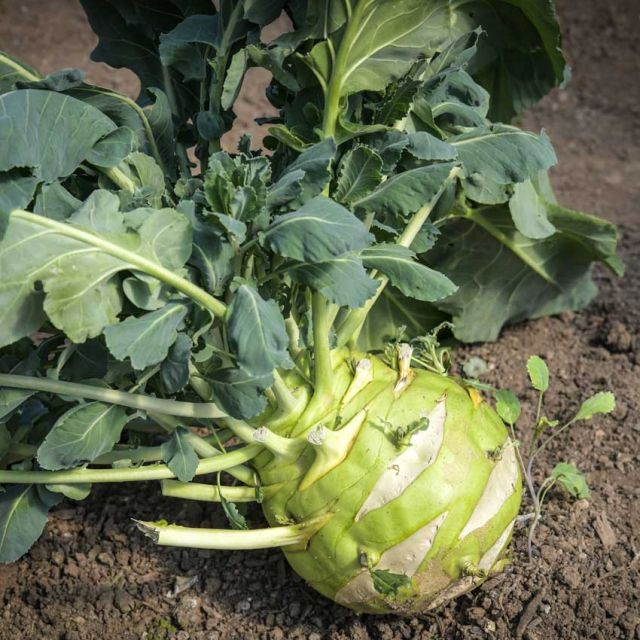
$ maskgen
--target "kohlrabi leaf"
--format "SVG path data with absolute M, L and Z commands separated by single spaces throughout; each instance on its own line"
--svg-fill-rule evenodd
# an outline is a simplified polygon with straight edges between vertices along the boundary
M 126 217 L 137 232 L 106 234 L 66 222 L 59 222 L 26 212 L 15 211 L 0 218 L 0 267 L 3 277 L 0 287 L 0 345 L 9 344 L 36 331 L 44 319 L 44 314 L 73 341 L 78 343 L 100 334 L 105 326 L 115 323 L 122 306 L 118 273 L 125 270 L 154 271 L 154 266 L 175 270 L 183 265 L 191 251 L 190 226 L 184 217 L 171 209 L 129 212 Z M 101 221 L 101 225 L 117 225 L 123 214 L 111 212 L 112 222 Z M 34 287 L 36 282 L 42 283 L 41 290 Z
M 449 219 L 440 226 L 442 234 L 435 246 L 424 258 L 428 265 L 446 274 L 460 289 L 450 297 L 437 303 L 438 308 L 453 315 L 455 337 L 467 342 L 495 340 L 504 324 L 555 313 L 567 309 L 580 309 L 590 301 L 597 291 L 591 277 L 592 264 L 596 261 L 606 262 L 616 251 L 616 231 L 613 225 L 597 218 L 547 204 L 548 218 L 558 231 L 553 235 L 537 241 L 525 237 L 515 229 L 507 206 L 485 207 L 470 211 L 467 217 Z
M 108 371 L 109 353 L 102 340 L 98 339 L 93 339 L 80 344 L 72 344 L 67 348 L 69 352 L 65 352 L 65 358 L 59 373 L 60 379 L 73 381 L 78 380 L 82 380 L 90 378 L 101 379 L 105 377 Z M 60 360 L 58 366 L 60 369 Z
M 9 211 L 15 208 L 26 208 L 32 200 L 40 180 L 32 175 L 24 175 L 23 170 L 15 169 L 6 172 L 0 173 L 0 210 L 5 211 Z
M 392 130 L 379 134 L 375 134 L 367 138 L 367 144 L 371 146 L 379 154 L 383 161 L 382 172 L 389 173 L 396 167 L 401 157 L 403 152 L 409 144 L 410 138 L 406 133 L 396 130 Z
M 406 123 L 408 129 L 441 131 L 455 130 L 456 127 L 480 127 L 486 124 L 485 118 L 489 109 L 489 94 L 479 85 L 475 82 L 471 76 L 462 69 L 449 70 L 430 79 L 421 86 L 414 95 L 410 113 Z
M 415 157 L 421 160 L 429 161 L 433 161 L 437 160 L 442 161 L 454 160 L 458 157 L 457 150 L 453 146 L 426 132 L 420 131 L 408 134 L 408 141 L 407 150 Z
M 159 53 L 162 64 L 167 67 L 175 67 L 186 80 L 203 80 L 206 72 L 207 62 L 202 54 L 195 45 L 205 45 L 217 48 L 221 48 L 224 31 L 224 26 L 221 22 L 219 15 L 191 15 L 177 25 L 174 29 L 160 35 L 159 42 Z M 244 35 L 240 29 L 237 34 L 238 38 Z
M 45 485 L 49 491 L 55 494 L 59 494 L 71 500 L 78 501 L 86 499 L 89 495 L 91 491 L 91 484 L 85 483 L 74 483 L 72 484 L 49 484 Z
M 433 305 L 406 296 L 392 286 L 387 285 L 367 316 L 358 340 L 359 348 L 366 351 L 377 349 L 383 349 L 389 341 L 398 339 L 401 330 L 404 337 L 411 338 L 422 336 L 430 329 L 437 326 L 447 318 L 446 314 L 440 311 Z
M 216 230 L 198 218 L 192 216 L 193 230 L 193 251 L 190 261 L 199 271 L 201 275 L 203 288 L 215 294 L 220 292 L 233 274 L 233 263 L 234 251 L 230 243 L 221 231 Z
M 270 375 L 275 368 L 292 366 L 288 351 L 289 340 L 282 314 L 275 300 L 264 300 L 257 291 L 248 285 L 241 285 L 237 290 L 226 315 L 230 345 L 239 365 L 246 373 L 257 376 Z
M 495 121 L 509 122 L 514 116 L 533 105 L 553 88 L 567 80 L 569 72 L 561 50 L 561 35 L 555 11 L 553 0 L 486 0 L 475 4 L 474 11 L 478 23 L 487 33 L 479 41 L 479 53 L 470 66 L 471 73 L 491 93 L 491 109 L 489 115 Z
M 278 177 L 280 181 L 288 175 L 297 174 L 301 169 L 305 174 L 300 183 L 301 187 L 301 193 L 298 199 L 299 203 L 305 203 L 320 193 L 328 183 L 330 179 L 330 167 L 336 152 L 336 145 L 332 139 L 327 139 L 310 147 L 301 153 L 291 164 L 286 167 Z
M 383 177 L 381 171 L 383 163 L 382 159 L 374 149 L 364 146 L 357 146 L 346 153 L 340 163 L 336 185 L 333 196 L 337 201 L 348 204 L 367 195 L 381 183 Z
M 168 304 L 160 309 L 139 317 L 128 316 L 123 322 L 107 326 L 104 330 L 107 345 L 112 354 L 119 360 L 129 358 L 134 369 L 140 370 L 163 361 L 167 356 L 170 348 L 176 340 L 179 329 L 187 313 L 188 309 L 184 304 L 175 302 Z
M 367 195 L 354 201 L 353 206 L 378 215 L 381 222 L 391 223 L 404 220 L 405 217 L 416 212 L 431 201 L 438 193 L 449 176 L 454 165 L 450 163 L 439 163 L 408 170 L 397 174 L 385 181 L 376 189 Z
M 34 392 L 29 390 L 13 389 L 6 388 L 4 389 L 0 389 L 0 423 L 4 422 L 15 410 L 34 394 Z
M 98 232 L 117 233 L 124 233 L 126 229 L 122 215 L 119 213 L 120 203 L 118 196 L 111 192 L 106 190 L 99 189 L 92 192 L 88 197 L 75 211 L 72 215 L 68 217 L 68 222 L 81 227 L 85 227 Z
M 0 96 L 0 148 L 4 149 L 0 156 L 0 172 L 6 172 L 16 168 L 28 168 L 35 177 L 44 182 L 50 182 L 71 175 L 83 161 L 99 158 L 100 166 L 111 166 L 117 164 L 131 149 L 118 148 L 123 154 L 99 154 L 98 145 L 117 130 L 116 125 L 97 109 L 71 97 L 43 90 L 20 90 Z
M 558 463 L 552 471 L 551 476 L 572 496 L 578 499 L 585 499 L 590 497 L 590 491 L 584 474 L 578 470 L 574 464 L 566 463 Z
M 548 220 L 546 203 L 535 188 L 530 179 L 514 185 L 513 194 L 509 201 L 509 208 L 516 228 L 525 236 L 534 239 L 547 238 L 555 232 L 555 228 Z
M 192 341 L 187 334 L 179 333 L 174 343 L 169 350 L 168 355 L 162 363 L 159 375 L 165 390 L 169 393 L 176 393 L 182 390 L 187 384 L 189 380 L 189 364 L 191 356 Z
M 37 458 L 41 467 L 48 470 L 58 470 L 76 467 L 94 460 L 102 454 L 111 450 L 120 437 L 122 430 L 129 419 L 124 409 L 116 405 L 108 405 L 98 402 L 92 402 L 74 407 L 62 415 L 55 423 L 38 449 Z
M 62 496 L 49 491 L 44 487 L 37 485 L 9 485 L 0 494 L 0 563 L 12 563 L 26 553 L 42 533 L 46 524 L 48 512 L 50 508 L 60 502 Z
M 153 7 L 138 2 L 133 6 L 107 0 L 82 0 L 82 4 L 93 30 L 99 38 L 98 44 L 92 53 L 92 60 L 99 62 L 104 62 L 115 68 L 129 68 L 140 78 L 142 91 L 140 97 L 143 101 L 147 98 L 146 89 L 150 87 L 156 87 L 173 94 L 180 110 L 191 108 L 198 103 L 197 93 L 193 85 L 184 81 L 177 71 L 163 68 L 159 50 L 159 34 L 170 32 L 186 18 L 193 14 L 213 14 L 214 6 L 202 0 L 179 4 L 165 0 L 159 0 L 153 3 Z
M 211 389 L 211 400 L 231 416 L 238 419 L 250 419 L 261 413 L 267 406 L 265 396 L 261 393 L 273 384 L 273 377 L 269 375 L 253 375 L 239 369 L 222 369 L 206 377 Z
M 364 266 L 371 269 L 376 269 L 389 277 L 392 284 L 404 294 L 409 297 L 419 300 L 432 302 L 452 295 L 458 288 L 445 275 L 427 267 L 415 260 L 415 253 L 406 247 L 395 244 L 380 244 L 364 250 L 361 255 Z
M 534 178 L 542 171 L 547 170 L 558 161 L 547 136 L 543 133 L 538 135 L 512 127 L 503 125 L 495 125 L 471 130 L 459 135 L 448 138 L 447 142 L 454 147 L 463 166 L 466 188 L 470 198 L 485 204 L 496 204 L 506 198 L 487 197 L 486 190 L 491 189 L 493 185 L 509 185 Z
M 548 368 L 544 360 L 538 356 L 534 355 L 527 360 L 527 369 L 531 383 L 534 389 L 542 393 L 547 392 L 549 385 L 549 373 Z
M 340 256 L 346 252 L 357 251 L 371 243 L 372 237 L 360 220 L 349 211 L 332 200 L 323 196 L 318 196 L 296 211 L 277 217 L 261 236 L 261 242 L 279 255 L 305 262 L 319 262 Z
M 192 480 L 195 475 L 196 470 L 200 460 L 188 438 L 189 431 L 183 427 L 177 427 L 169 440 L 162 444 L 161 448 L 162 454 L 162 458 L 166 463 L 169 468 L 181 482 L 188 482 Z
M 456 21 L 451 19 L 451 10 L 449 6 L 432 0 L 397 0 L 390 2 L 383 0 L 370 0 L 357 2 L 349 0 L 350 14 L 346 27 L 325 41 L 318 43 L 305 58 L 305 62 L 327 84 L 333 81 L 339 89 L 339 95 L 348 95 L 361 91 L 382 91 L 389 83 L 402 77 L 418 57 L 435 53 L 452 35 L 452 26 Z M 338 4 L 337 0 L 329 0 L 328 7 Z M 331 56 L 331 51 L 339 52 L 336 57 Z
M 502 420 L 508 424 L 513 425 L 518 421 L 521 413 L 521 406 L 517 397 L 511 390 L 501 389 L 495 392 L 496 404 L 496 410 Z
M 150 87 L 147 91 L 156 100 L 145 108 L 145 114 L 152 134 L 147 136 L 145 142 L 151 153 L 156 159 L 164 173 L 171 179 L 175 180 L 177 176 L 176 133 L 172 117 L 171 109 L 167 95 L 161 90 L 155 87 Z
M 319 292 L 330 301 L 340 306 L 359 307 L 363 306 L 366 301 L 374 295 L 377 289 L 378 283 L 368 276 L 361 259 L 356 256 L 346 254 L 331 259 L 309 263 L 296 264 L 288 271 L 292 279 L 306 285 Z

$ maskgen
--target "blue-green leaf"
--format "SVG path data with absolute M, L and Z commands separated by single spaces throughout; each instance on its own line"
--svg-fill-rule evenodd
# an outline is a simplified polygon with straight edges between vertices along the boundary
M 111 450 L 120 437 L 122 430 L 129 419 L 123 408 L 115 405 L 107 405 L 96 401 L 74 407 L 62 415 L 55 423 L 38 449 L 37 456 L 38 462 L 44 469 L 53 470 L 72 468 L 92 461 L 102 454 Z
M 176 393 L 180 391 L 185 387 L 189 380 L 189 364 L 191 356 L 192 340 L 185 333 L 180 333 L 169 350 L 168 356 L 163 362 L 159 374 L 165 389 L 169 393 Z
M 359 219 L 346 209 L 332 200 L 322 196 L 318 196 L 296 211 L 277 217 L 267 230 L 261 234 L 261 241 L 279 255 L 310 263 L 328 260 L 351 251 L 357 251 L 370 244 L 372 237 Z
M 304 263 L 296 265 L 288 271 L 293 280 L 306 285 L 319 292 L 330 301 L 340 306 L 360 307 L 375 294 L 379 283 L 368 276 L 361 259 L 356 256 L 347 254 L 329 260 L 312 263 Z
M 333 140 L 329 138 L 312 146 L 302 152 L 295 161 L 286 167 L 279 177 L 279 181 L 288 175 L 296 173 L 301 170 L 306 173 L 301 181 L 301 193 L 298 199 L 300 203 L 304 203 L 320 193 L 328 183 L 330 179 L 330 167 L 336 152 L 336 146 Z
M 448 177 L 454 165 L 450 163 L 439 163 L 409 170 L 395 175 L 382 183 L 379 187 L 369 194 L 354 201 L 352 206 L 382 215 L 381 220 L 403 218 L 408 215 L 416 212 L 435 197 Z
M 191 481 L 195 475 L 196 470 L 199 463 L 199 459 L 192 445 L 187 438 L 189 431 L 183 427 L 177 427 L 174 431 L 171 438 L 161 445 L 162 458 L 167 464 L 169 468 L 180 481 L 185 482 Z
M 50 493 L 46 488 L 33 485 L 9 485 L 0 495 L 0 563 L 8 563 L 13 562 L 22 556 L 34 543 L 40 536 L 46 524 L 49 509 L 61 500 L 61 495 Z
M 404 294 L 414 299 L 432 302 L 446 297 L 456 292 L 457 286 L 443 274 L 427 267 L 416 260 L 414 252 L 402 246 L 395 244 L 381 244 L 366 249 L 360 254 L 365 267 L 378 270 L 389 277 L 392 284 Z
M 264 300 L 256 290 L 246 285 L 240 285 L 227 311 L 229 343 L 240 367 L 247 373 L 258 376 L 271 374 L 275 368 L 292 366 L 288 350 L 288 336 L 281 311 L 273 300 Z
M 160 309 L 139 317 L 127 317 L 123 322 L 105 327 L 104 333 L 107 345 L 112 354 L 119 360 L 130 358 L 133 367 L 139 370 L 163 361 L 167 357 L 169 350 L 177 338 L 177 332 L 187 313 L 187 307 L 180 303 L 170 303 Z
M 261 413 L 267 406 L 266 399 L 262 392 L 273 384 L 273 377 L 269 375 L 253 375 L 239 369 L 222 369 L 207 377 L 207 381 L 211 388 L 211 400 L 231 416 L 238 419 L 250 419 Z
M 378 186 L 382 179 L 381 169 L 384 161 L 376 151 L 371 148 L 363 146 L 357 146 L 346 153 L 340 163 L 334 198 L 340 202 L 348 204 L 365 196 Z

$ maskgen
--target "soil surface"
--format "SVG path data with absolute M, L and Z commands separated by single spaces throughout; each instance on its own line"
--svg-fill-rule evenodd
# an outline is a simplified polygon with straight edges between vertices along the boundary
M 484 380 L 525 393 L 527 356 L 536 352 L 547 359 L 554 379 L 547 400 L 548 414 L 569 417 L 581 399 L 599 389 L 612 388 L 619 403 L 614 415 L 574 429 L 541 457 L 537 470 L 539 480 L 560 460 L 574 461 L 586 474 L 593 494 L 589 500 L 574 501 L 553 490 L 538 530 L 533 560 L 527 558 L 525 528 L 515 530 L 511 569 L 435 613 L 406 620 L 355 615 L 316 595 L 289 569 L 279 551 L 235 553 L 159 549 L 135 530 L 131 518 L 172 520 L 199 526 L 225 526 L 218 509 L 161 498 L 156 485 L 100 487 L 83 504 L 64 503 L 54 511 L 44 536 L 23 560 L 0 569 L 0 639 L 222 639 L 418 639 L 583 640 L 640 639 L 640 358 L 640 234 L 637 206 L 640 181 L 640 9 L 637 0 L 558 0 L 567 52 L 575 71 L 569 89 L 556 91 L 523 119 L 526 127 L 548 129 L 561 161 L 553 177 L 561 201 L 571 207 L 596 212 L 620 224 L 621 249 L 628 275 L 618 281 L 600 269 L 597 273 L 602 293 L 586 310 L 524 324 L 506 330 L 498 343 L 460 349 L 455 356 L 459 366 L 472 356 L 483 358 L 490 366 Z M 95 41 L 77 4 L 69 0 L 0 1 L 0 46 L 46 71 L 69 65 L 87 68 L 91 80 L 136 94 L 135 78 L 86 61 Z M 238 123 L 246 128 L 254 116 L 264 114 L 263 77 L 254 77 L 243 93 Z

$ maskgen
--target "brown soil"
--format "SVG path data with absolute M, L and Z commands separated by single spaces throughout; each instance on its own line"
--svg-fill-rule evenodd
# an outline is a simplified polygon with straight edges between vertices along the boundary
M 614 415 L 574 429 L 539 461 L 539 477 L 560 460 L 571 460 L 587 473 L 592 499 L 575 502 L 553 491 L 538 531 L 534 560 L 527 561 L 524 529 L 516 530 L 512 566 L 508 571 L 432 615 L 405 620 L 357 616 L 319 597 L 289 570 L 278 550 L 235 554 L 159 549 L 135 531 L 130 518 L 173 520 L 195 525 L 224 526 L 218 510 L 159 497 L 156 485 L 99 487 L 85 503 L 61 505 L 53 514 L 45 534 L 25 559 L 0 569 L 1 639 L 195 638 L 423 639 L 640 639 L 640 412 L 638 347 L 640 338 L 640 234 L 635 207 L 640 174 L 640 54 L 637 36 L 640 14 L 637 0 L 559 0 L 559 7 L 566 37 L 566 49 L 574 65 L 574 78 L 568 90 L 557 91 L 524 119 L 531 128 L 547 127 L 561 158 L 553 179 L 563 202 L 584 210 L 595 211 L 620 224 L 627 275 L 619 281 L 600 270 L 601 295 L 586 311 L 528 323 L 506 330 L 498 343 L 462 349 L 456 354 L 460 364 L 472 355 L 484 358 L 491 368 L 485 379 L 525 392 L 525 360 L 530 353 L 545 356 L 555 377 L 548 399 L 549 412 L 565 418 L 582 398 L 600 388 L 614 388 L 619 402 Z M 133 78 L 85 61 L 94 41 L 78 7 L 72 0 L 0 2 L 0 46 L 47 71 L 64 65 L 88 68 L 92 80 L 136 92 Z M 245 90 L 239 118 L 246 127 L 252 115 L 265 111 L 261 88 L 254 83 Z

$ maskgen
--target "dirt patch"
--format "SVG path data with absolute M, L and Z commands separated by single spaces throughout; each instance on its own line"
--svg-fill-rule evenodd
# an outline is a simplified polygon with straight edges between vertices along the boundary
M 510 385 L 520 394 L 526 389 L 525 358 L 534 352 L 546 357 L 555 380 L 547 401 L 551 413 L 567 417 L 579 399 L 596 390 L 613 387 L 619 400 L 615 415 L 573 430 L 539 461 L 541 476 L 559 459 L 573 461 L 586 472 L 593 494 L 589 501 L 572 502 L 553 492 L 539 530 L 533 562 L 526 559 L 524 530 L 516 530 L 512 567 L 473 593 L 428 616 L 406 620 L 357 616 L 319 597 L 289 570 L 280 552 L 220 553 L 155 548 L 134 529 L 130 518 L 165 519 L 203 526 L 225 526 L 217 509 L 159 497 L 156 485 L 99 487 L 85 503 L 64 503 L 54 512 L 45 534 L 25 559 L 0 569 L 1 639 L 36 638 L 75 640 L 94 638 L 267 639 L 468 639 L 581 640 L 640 639 L 640 411 L 638 346 L 640 339 L 640 234 L 636 201 L 640 174 L 640 49 L 637 37 L 640 15 L 637 0 L 582 0 L 560 0 L 559 7 L 575 77 L 567 90 L 556 92 L 525 118 L 526 127 L 548 129 L 561 161 L 553 179 L 563 203 L 596 212 L 620 224 L 627 276 L 619 281 L 598 270 L 601 294 L 586 311 L 523 324 L 505 331 L 499 343 L 461 349 L 456 356 L 460 364 L 473 354 L 489 362 L 488 381 Z M 64 65 L 88 68 L 91 80 L 135 93 L 136 83 L 127 73 L 114 74 L 102 65 L 86 64 L 94 40 L 75 1 L 0 3 L 0 46 L 47 71 Z M 246 86 L 239 119 L 244 126 L 265 109 L 261 87 Z

